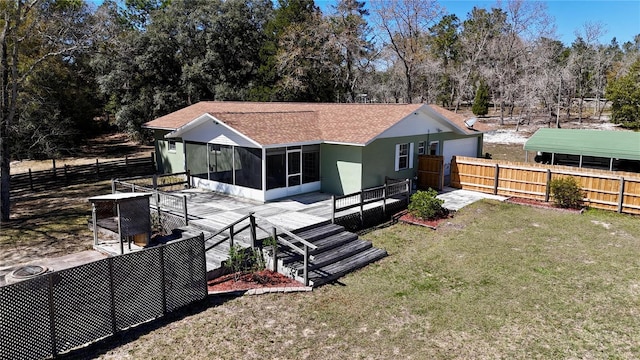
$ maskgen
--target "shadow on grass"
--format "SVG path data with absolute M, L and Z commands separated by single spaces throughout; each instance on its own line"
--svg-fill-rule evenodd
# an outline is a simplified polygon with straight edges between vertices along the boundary
M 224 294 L 226 295 L 210 295 L 206 298 L 198 302 L 193 303 L 157 319 L 137 325 L 92 343 L 84 347 L 80 348 L 58 355 L 56 359 L 70 360 L 71 359 L 85 359 L 94 358 L 106 354 L 110 351 L 136 340 L 145 335 L 162 328 L 172 323 L 200 313 L 212 307 L 220 306 L 242 295 Z

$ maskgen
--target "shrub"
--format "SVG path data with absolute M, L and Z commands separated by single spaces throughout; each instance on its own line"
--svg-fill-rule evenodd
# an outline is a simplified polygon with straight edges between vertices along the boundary
M 570 176 L 568 177 L 555 179 L 551 181 L 550 186 L 551 193 L 555 204 L 560 207 L 565 208 L 573 208 L 577 209 L 581 208 L 584 195 L 578 184 L 577 180 Z
M 444 217 L 448 214 L 448 210 L 442 207 L 444 200 L 436 198 L 437 192 L 431 188 L 426 191 L 418 191 L 411 196 L 409 205 L 408 207 L 409 213 L 415 217 L 426 220 L 431 220 Z

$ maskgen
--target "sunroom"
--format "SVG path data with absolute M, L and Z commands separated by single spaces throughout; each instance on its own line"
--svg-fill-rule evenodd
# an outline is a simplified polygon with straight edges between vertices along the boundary
M 320 142 L 309 140 L 315 136 L 302 132 L 288 140 L 304 140 L 280 144 L 278 137 L 273 137 L 275 144 L 263 138 L 261 143 L 240 132 L 229 125 L 230 120 L 224 123 L 212 115 L 206 114 L 189 124 L 165 135 L 168 140 L 182 142 L 184 151 L 184 167 L 192 174 L 193 186 L 260 201 L 267 201 L 292 195 L 320 190 Z

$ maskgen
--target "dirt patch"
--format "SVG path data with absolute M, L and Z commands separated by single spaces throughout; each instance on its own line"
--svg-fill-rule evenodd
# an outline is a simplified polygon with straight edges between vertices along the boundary
M 225 275 L 208 281 L 208 291 L 238 291 L 265 288 L 292 287 L 304 287 L 303 284 L 282 274 L 268 270 L 263 270 L 258 272 L 243 274 L 234 273 Z

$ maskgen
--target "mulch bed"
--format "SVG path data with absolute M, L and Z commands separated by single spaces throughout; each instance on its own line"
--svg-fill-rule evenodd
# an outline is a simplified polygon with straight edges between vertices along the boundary
M 529 206 L 538 208 L 551 209 L 557 211 L 567 212 L 574 213 L 582 213 L 585 209 L 580 209 L 562 208 L 555 205 L 554 203 L 537 200 L 514 197 L 506 199 L 507 202 L 517 204 Z
M 453 217 L 453 213 L 451 212 L 445 217 L 432 220 L 426 220 L 419 218 L 415 217 L 407 212 L 398 218 L 398 221 L 409 224 L 427 227 L 435 230 L 439 224 Z
M 236 274 L 234 273 L 225 275 L 208 281 L 208 291 L 238 291 L 265 288 L 290 287 L 304 287 L 303 284 L 282 274 L 268 270 L 263 270 L 258 272 L 242 274 Z

